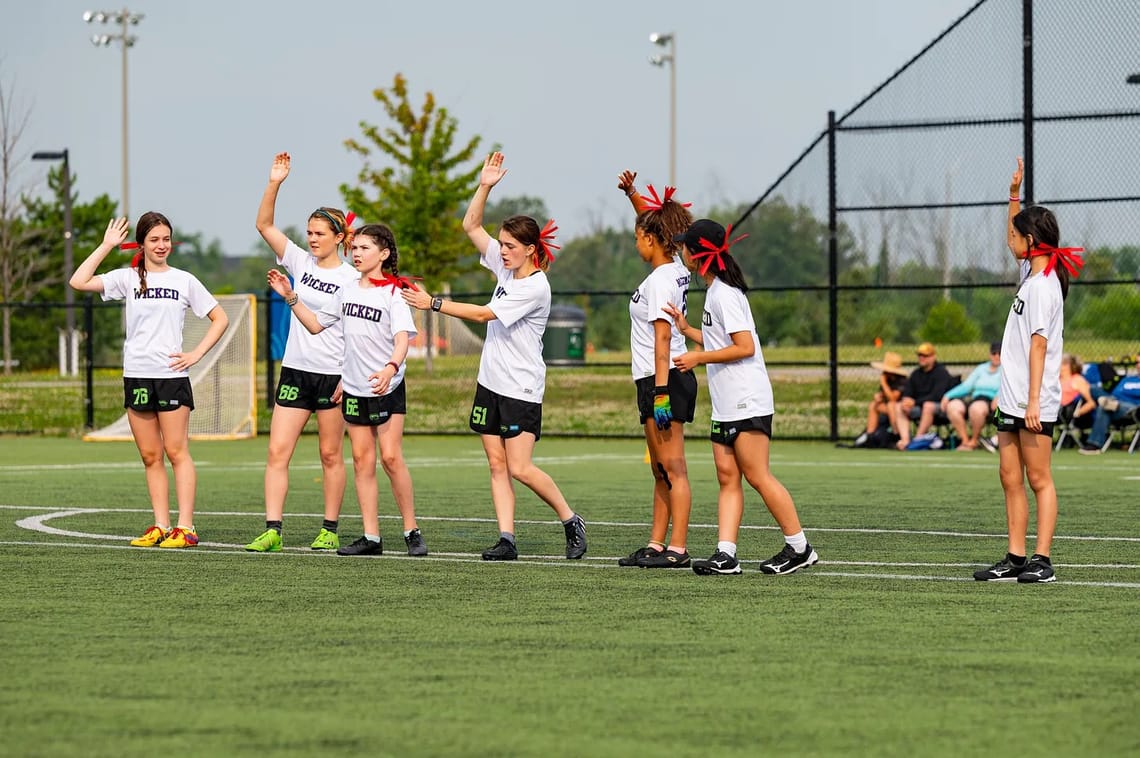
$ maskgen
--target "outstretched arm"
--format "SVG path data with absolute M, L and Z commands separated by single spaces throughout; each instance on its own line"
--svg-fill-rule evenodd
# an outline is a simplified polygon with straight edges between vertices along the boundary
M 267 282 L 272 289 L 284 298 L 293 313 L 311 334 L 318 334 L 326 328 L 318 321 L 315 313 L 299 300 L 297 293 L 293 290 L 287 277 L 277 269 L 270 269 L 267 274 Z
M 494 312 L 486 305 L 482 306 L 437 298 L 417 287 L 408 287 L 401 290 L 401 294 L 407 304 L 411 307 L 423 311 L 430 309 L 434 310 L 442 314 L 478 323 L 486 323 L 497 318 Z
M 733 344 L 716 350 L 708 351 L 691 351 L 679 356 L 673 360 L 674 365 L 682 371 L 692 371 L 697 365 L 715 363 L 730 363 L 750 357 L 755 353 L 755 346 L 749 331 L 731 333 Z
M 84 260 L 72 275 L 68 284 L 75 290 L 80 291 L 102 293 L 104 289 L 102 278 L 95 276 L 96 270 L 110 252 L 126 239 L 128 228 L 127 218 L 123 217 L 109 221 L 102 243 Z
M 501 152 L 494 152 L 485 159 L 483 168 L 480 174 L 478 187 L 463 218 L 463 226 L 464 230 L 479 251 L 481 255 L 485 254 L 492 239 L 483 226 L 483 218 L 485 207 L 491 188 L 497 184 L 507 173 L 507 169 L 502 168 L 503 156 Z
M 276 200 L 280 186 L 287 177 L 291 166 L 291 156 L 287 153 L 283 152 L 277 154 L 272 165 L 268 183 L 257 212 L 256 227 L 258 231 L 280 260 L 283 256 L 288 240 L 287 236 L 279 229 L 275 225 L 274 221 Z
M 1013 224 L 1013 219 L 1020 211 L 1020 193 L 1024 170 L 1024 163 L 1022 157 L 1017 157 L 1017 167 L 1012 176 L 1009 191 L 1009 200 L 1007 222 L 1007 237 L 1012 240 L 1015 230 Z M 1017 259 L 1016 253 L 1015 255 L 1011 249 L 1011 254 Z
M 646 204 L 637 191 L 634 182 L 638 173 L 628 170 L 624 170 L 619 176 L 618 187 L 627 197 L 630 201 L 636 214 L 639 215 L 645 210 Z

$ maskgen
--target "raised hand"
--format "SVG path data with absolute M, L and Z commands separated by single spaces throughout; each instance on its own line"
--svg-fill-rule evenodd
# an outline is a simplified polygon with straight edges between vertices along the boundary
M 286 152 L 280 152 L 275 157 L 270 172 L 269 181 L 275 183 L 283 182 L 289 174 L 291 166 L 291 156 Z
M 267 281 L 269 286 L 278 294 L 286 299 L 292 296 L 293 292 L 287 276 L 274 267 L 267 272 Z
M 480 174 L 479 180 L 480 186 L 494 187 L 503 177 L 508 171 L 502 167 L 504 157 L 501 152 L 493 152 L 485 159 L 483 168 Z
M 1011 178 L 1010 189 L 1010 198 L 1019 196 L 1024 174 L 1024 162 L 1022 157 L 1017 157 L 1017 168 L 1014 172 Z
M 625 170 L 618 176 L 618 187 L 624 194 L 628 195 L 635 190 L 634 184 L 637 174 L 635 171 Z
M 124 217 L 119 218 L 112 218 L 109 222 L 103 238 L 103 246 L 109 250 L 121 245 L 127 237 L 128 231 L 128 220 Z

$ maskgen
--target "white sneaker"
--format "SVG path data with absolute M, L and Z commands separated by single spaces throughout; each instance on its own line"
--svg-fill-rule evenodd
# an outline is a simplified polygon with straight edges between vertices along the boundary
M 1098 406 L 1107 412 L 1115 412 L 1119 407 L 1119 399 L 1110 395 L 1102 395 L 1097 399 Z

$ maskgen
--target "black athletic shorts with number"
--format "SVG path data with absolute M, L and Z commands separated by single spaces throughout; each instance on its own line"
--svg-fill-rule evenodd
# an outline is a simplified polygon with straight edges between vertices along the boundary
M 674 422 L 691 423 L 694 418 L 695 404 L 697 393 L 697 381 L 692 372 L 683 372 L 675 368 L 669 371 L 668 383 L 671 411 Z M 643 424 L 654 416 L 653 409 L 656 383 L 655 376 L 641 378 L 635 382 L 640 423 Z
M 275 400 L 276 405 L 287 407 L 304 409 L 311 412 L 337 407 L 332 397 L 341 379 L 340 375 L 328 375 L 282 367 L 280 374 Z
M 342 395 L 342 414 L 346 422 L 350 424 L 369 426 L 380 426 L 387 422 L 393 414 L 406 414 L 406 396 L 405 383 L 401 382 L 399 386 L 387 395 L 360 397 L 352 395 L 346 393 Z
M 163 412 L 179 410 L 182 406 L 194 410 L 193 393 L 189 377 L 156 379 L 124 377 L 124 407 L 139 412 Z
M 537 441 L 541 435 L 542 405 L 503 396 L 488 389 L 478 383 L 470 417 L 469 427 L 478 434 L 498 436 L 505 439 L 515 437 L 524 432 L 528 432 L 534 435 Z
M 999 409 L 993 413 L 993 422 L 998 432 L 1006 432 L 1017 433 L 1021 430 L 1033 431 L 1026 427 L 1024 418 L 1015 417 L 1005 414 Z M 1056 421 L 1049 422 L 1041 421 L 1041 430 L 1034 433 L 1045 436 L 1052 437 Z
M 736 440 L 741 432 L 750 431 L 759 431 L 771 439 L 773 414 L 760 417 L 754 417 L 731 421 L 712 421 L 710 437 L 712 442 L 730 447 L 734 447 Z

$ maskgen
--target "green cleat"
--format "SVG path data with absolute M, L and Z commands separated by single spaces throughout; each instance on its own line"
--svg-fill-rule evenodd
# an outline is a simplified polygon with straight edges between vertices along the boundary
M 322 528 L 310 547 L 314 550 L 337 550 L 340 545 L 338 533 Z
M 278 552 L 282 551 L 282 539 L 280 534 L 275 529 L 269 528 L 249 544 L 245 546 L 245 550 L 253 552 Z

